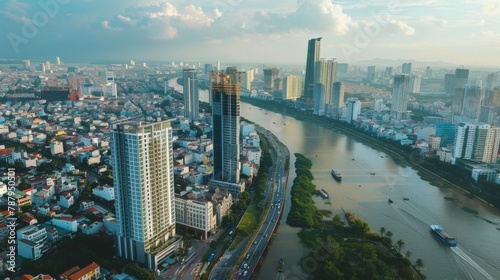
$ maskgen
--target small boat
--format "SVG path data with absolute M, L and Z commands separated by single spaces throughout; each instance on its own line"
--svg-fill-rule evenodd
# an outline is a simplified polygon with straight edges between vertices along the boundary
M 329 197 L 329 194 L 326 190 L 322 189 L 320 191 L 321 196 L 326 199 L 330 198 Z
M 285 268 L 284 266 L 284 262 L 283 259 L 280 259 L 279 263 L 278 261 L 277 271 L 280 272 L 284 272 Z
M 457 243 L 454 237 L 451 237 L 441 226 L 437 225 L 431 225 L 430 227 L 433 232 L 446 244 L 451 247 L 456 247 L 457 245 Z
M 374 172 L 369 173 L 372 175 L 376 175 L 376 173 Z
M 355 160 L 353 157 L 352 160 Z
M 410 199 L 408 198 L 403 198 L 403 200 L 408 201 Z
M 388 203 L 392 203 L 394 202 L 390 199 L 388 199 Z
M 338 181 L 341 181 L 342 179 L 342 178 L 341 174 L 336 171 L 332 169 L 331 171 L 331 175 Z

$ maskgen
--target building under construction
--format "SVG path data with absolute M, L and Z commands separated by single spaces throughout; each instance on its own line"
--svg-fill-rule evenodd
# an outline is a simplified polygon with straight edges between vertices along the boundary
M 241 73 L 235 71 L 228 75 L 222 71 L 212 71 L 211 78 L 212 114 L 213 120 L 213 137 L 214 180 L 233 183 L 239 183 L 239 177 L 240 173 L 239 164 L 239 156 L 240 114 L 240 81 Z

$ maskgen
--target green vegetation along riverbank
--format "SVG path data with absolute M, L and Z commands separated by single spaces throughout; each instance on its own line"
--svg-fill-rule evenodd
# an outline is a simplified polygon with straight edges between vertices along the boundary
M 322 212 L 316 208 L 311 196 L 315 193 L 316 186 L 312 183 L 313 177 L 310 171 L 312 165 L 311 161 L 297 152 L 295 166 L 297 175 L 291 189 L 292 203 L 286 223 L 292 226 L 304 228 L 298 234 L 303 245 L 311 250 L 308 256 L 302 259 L 301 264 L 302 270 L 311 275 L 315 279 L 422 279 L 426 277 L 414 270 L 408 258 L 412 255 L 409 251 L 405 254 L 406 258 L 400 253 L 404 246 L 404 241 L 400 240 L 393 244 L 391 233 L 381 229 L 381 234 L 373 233 L 368 224 L 351 213 L 344 213 L 349 224 L 345 226 L 338 214 L 331 220 L 322 219 L 330 213 Z M 416 265 L 418 271 L 423 267 L 423 261 L 419 259 Z

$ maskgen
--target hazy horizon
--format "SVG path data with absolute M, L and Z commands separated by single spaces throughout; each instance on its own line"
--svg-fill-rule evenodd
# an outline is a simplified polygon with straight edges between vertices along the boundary
M 15 59 L 52 58 L 59 56 L 63 60 L 99 60 L 120 61 L 132 59 L 139 61 L 215 61 L 239 63 L 305 65 L 307 42 L 310 38 L 322 37 L 321 57 L 336 58 L 339 62 L 352 63 L 375 59 L 398 59 L 449 63 L 459 65 L 500 67 L 500 58 L 496 54 L 500 41 L 500 0 L 474 1 L 469 0 L 455 1 L 418 0 L 410 3 L 390 0 L 359 0 L 354 2 L 323 0 L 273 1 L 256 0 L 250 3 L 240 0 L 219 0 L 208 3 L 200 0 L 163 2 L 147 0 L 98 1 L 52 0 L 33 1 L 23 0 L 7 0 L 0 3 L 0 23 L 4 31 L 0 46 L 2 56 Z

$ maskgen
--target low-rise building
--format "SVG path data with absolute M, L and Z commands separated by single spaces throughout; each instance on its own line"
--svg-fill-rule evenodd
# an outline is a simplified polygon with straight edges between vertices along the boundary
M 93 189 L 92 192 L 95 195 L 108 201 L 110 201 L 115 199 L 114 194 L 114 189 L 113 187 L 108 185 L 103 185 L 105 186 L 100 186 Z
M 100 270 L 100 266 L 94 262 L 91 263 L 83 268 L 76 266 L 64 272 L 60 275 L 60 279 L 63 280 L 85 280 L 104 279 L 103 275 L 102 275 Z
M 47 232 L 45 228 L 40 225 L 33 225 L 18 229 L 17 234 L 18 245 L 17 247 L 19 255 L 25 258 L 35 260 L 39 259 L 49 248 L 47 241 Z
M 189 195 L 182 195 L 175 194 L 176 218 L 176 223 L 185 227 L 186 228 L 195 232 L 195 238 L 200 235 L 202 239 L 208 239 L 208 233 L 213 230 L 216 222 L 216 217 L 214 213 L 213 205 L 211 201 L 190 198 Z
M 72 218 L 60 217 L 58 218 L 54 218 L 51 220 L 52 224 L 53 225 L 67 230 L 72 232 L 76 232 L 78 224 L 76 220 Z

